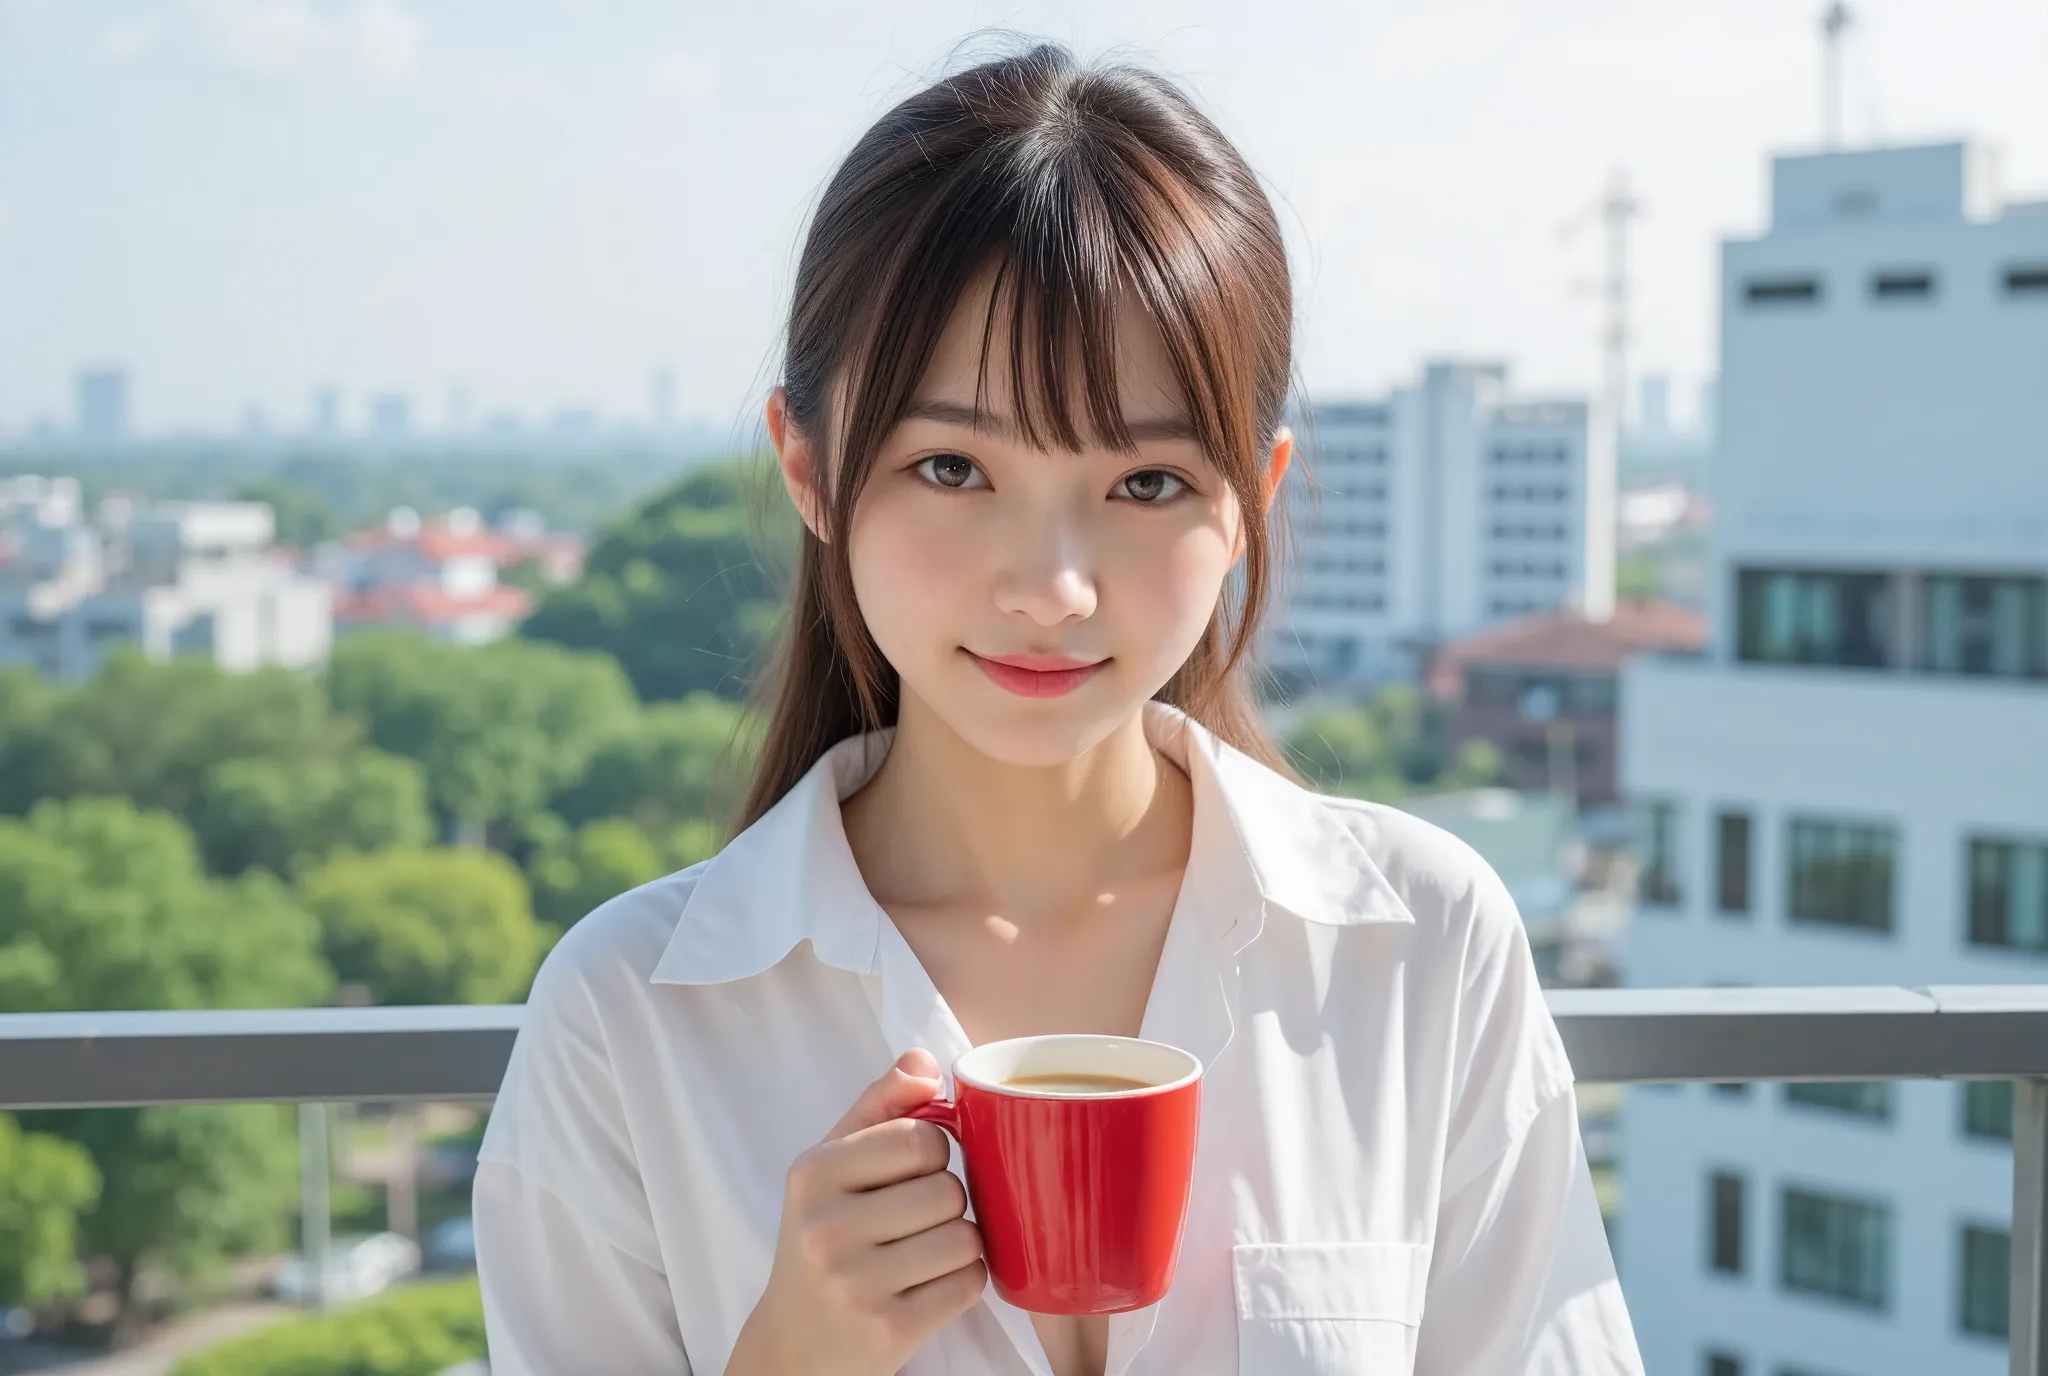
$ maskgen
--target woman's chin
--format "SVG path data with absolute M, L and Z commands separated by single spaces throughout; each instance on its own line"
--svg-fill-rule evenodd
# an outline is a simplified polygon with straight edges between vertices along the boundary
M 1142 708 L 1142 699 L 1126 703 L 1088 690 L 1109 685 L 1090 684 L 1063 698 L 1033 699 L 1015 696 L 989 685 L 932 702 L 932 711 L 967 745 L 991 761 L 1022 768 L 1045 768 L 1065 765 L 1100 744 Z

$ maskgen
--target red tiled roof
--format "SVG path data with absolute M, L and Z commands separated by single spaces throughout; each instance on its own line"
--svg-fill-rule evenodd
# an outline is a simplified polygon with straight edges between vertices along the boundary
M 463 532 L 453 531 L 441 522 L 427 522 L 413 535 L 401 536 L 382 526 L 349 532 L 343 542 L 352 551 L 367 553 L 402 545 L 412 545 L 427 560 L 438 563 L 465 556 L 481 556 L 489 559 L 500 569 L 534 558 L 546 557 L 559 559 L 582 556 L 583 538 L 568 533 L 550 533 L 531 538 L 510 536 L 484 528 Z
M 386 622 L 408 624 L 445 623 L 479 615 L 513 621 L 522 618 L 532 609 L 533 597 L 522 589 L 500 585 L 479 596 L 459 597 L 431 584 L 417 583 L 375 588 L 364 592 L 338 595 L 333 606 L 334 619 L 343 622 Z
M 1462 691 L 1463 670 L 1473 664 L 1600 673 L 1615 673 L 1630 655 L 1643 651 L 1697 653 L 1705 646 L 1708 625 L 1702 613 L 1666 602 L 1617 603 L 1611 620 L 1591 622 L 1577 612 L 1561 609 L 1501 625 L 1446 644 L 1436 654 L 1430 677 L 1431 690 L 1439 696 L 1454 697 Z

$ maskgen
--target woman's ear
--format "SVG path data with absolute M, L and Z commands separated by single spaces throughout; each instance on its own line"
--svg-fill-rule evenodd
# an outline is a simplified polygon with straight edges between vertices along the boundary
M 786 388 L 777 386 L 766 403 L 765 416 L 769 435 L 789 497 L 807 528 L 822 540 L 824 503 L 814 448 L 809 438 L 795 422 L 789 408 Z
M 1295 442 L 1291 430 L 1283 426 L 1277 431 L 1262 480 L 1263 503 L 1256 515 L 1244 515 L 1243 520 L 1266 520 L 1294 456 Z M 1243 521 L 1241 521 L 1232 556 L 1233 563 L 1244 555 L 1246 545 Z
M 1290 429 L 1282 425 L 1277 431 L 1264 478 L 1265 507 L 1261 514 L 1269 512 L 1276 498 L 1281 484 L 1292 463 L 1295 451 L 1295 440 Z

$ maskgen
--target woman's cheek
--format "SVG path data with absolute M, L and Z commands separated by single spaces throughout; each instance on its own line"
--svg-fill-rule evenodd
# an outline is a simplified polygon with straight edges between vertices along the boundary
M 1137 615 L 1150 635 L 1157 638 L 1156 653 L 1175 668 L 1191 653 L 1213 615 L 1231 564 L 1228 541 L 1211 529 L 1180 531 L 1169 541 L 1126 563 L 1123 582 L 1130 594 L 1116 600 Z
M 1227 536 L 1205 525 L 1186 532 L 1174 541 L 1166 557 L 1156 563 L 1164 577 L 1171 580 L 1172 590 L 1161 595 L 1197 624 L 1206 626 L 1215 609 L 1231 566 L 1231 550 Z
M 964 562 L 970 549 L 947 524 L 921 520 L 892 505 L 879 505 L 855 531 L 849 553 L 857 597 L 870 628 L 885 651 L 910 648 L 900 643 L 902 635 L 945 634 L 953 617 L 943 615 L 949 603 L 973 583 Z

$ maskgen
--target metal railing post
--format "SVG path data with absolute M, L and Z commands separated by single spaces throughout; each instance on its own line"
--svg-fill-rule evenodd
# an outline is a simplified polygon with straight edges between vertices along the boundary
M 328 1113 L 325 1103 L 307 1102 L 299 1105 L 299 1138 L 301 1173 L 301 1202 L 302 1246 L 310 1294 L 309 1304 L 316 1312 L 327 1308 L 330 1226 L 330 1183 Z
M 2048 1283 L 2048 1079 L 2024 1078 L 2015 1081 L 2013 1120 L 2013 1177 L 2009 1328 L 2010 1376 L 2048 1376 Z

